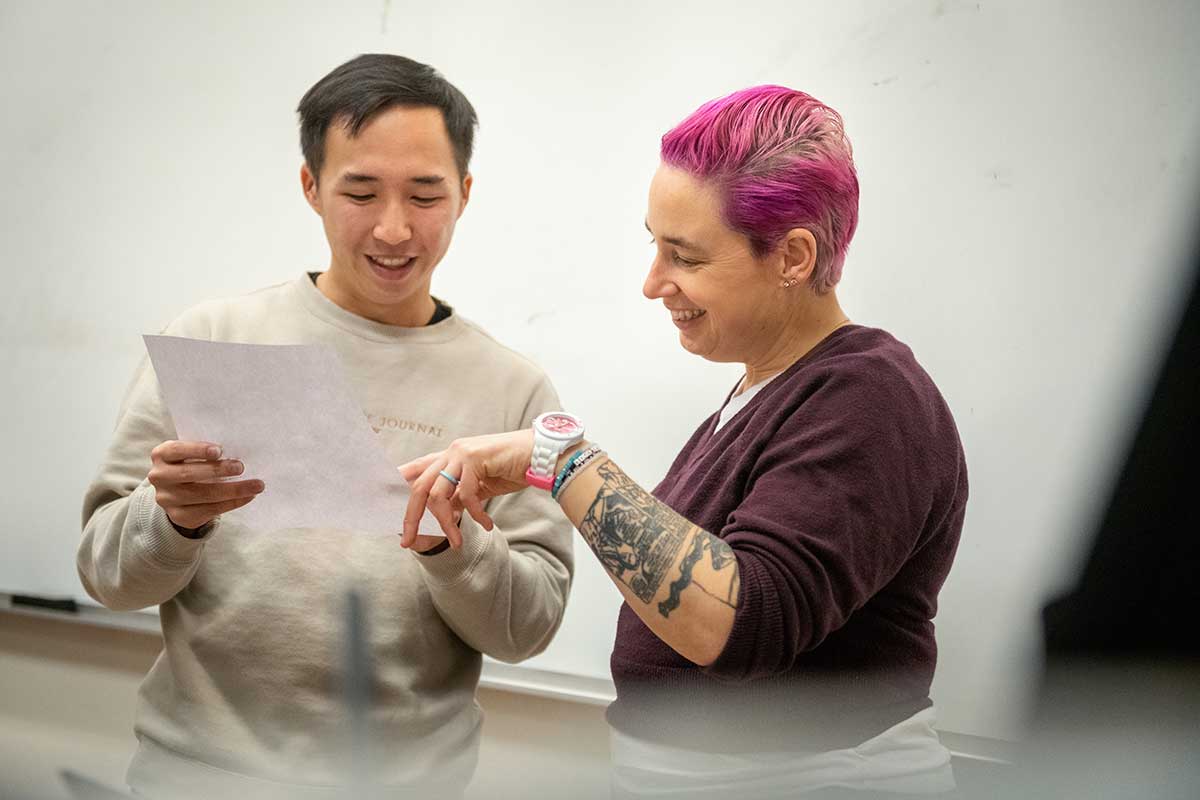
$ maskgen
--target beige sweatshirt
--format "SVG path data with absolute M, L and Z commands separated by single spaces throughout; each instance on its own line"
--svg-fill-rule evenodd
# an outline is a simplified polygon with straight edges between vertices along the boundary
M 88 594 L 111 609 L 160 608 L 165 648 L 141 686 L 135 729 L 141 744 L 128 773 L 131 786 L 149 796 L 325 796 L 320 788 L 345 782 L 349 730 L 342 700 L 343 598 L 346 587 L 357 587 L 368 605 L 370 651 L 376 675 L 370 724 L 382 782 L 395 785 L 434 785 L 442 796 L 462 789 L 474 769 L 482 714 L 474 698 L 483 654 L 514 663 L 546 647 L 563 617 L 572 569 L 572 529 L 547 492 L 528 490 L 491 501 L 489 511 L 498 525 L 491 535 L 465 517 L 463 549 L 419 556 L 389 538 L 333 529 L 255 530 L 238 523 L 237 511 L 221 518 L 203 538 L 193 541 L 175 532 L 146 480 L 153 446 L 176 435 L 151 366 L 143 361 L 123 404 L 113 441 L 85 500 L 77 569 Z M 169 335 L 259 344 L 327 343 L 339 352 L 358 400 L 392 461 L 398 465 L 465 436 L 525 428 L 538 413 L 559 408 L 555 392 L 542 371 L 456 314 L 431 326 L 401 329 L 360 318 L 329 302 L 306 275 L 294 281 L 230 300 L 206 303 L 187 312 L 165 329 Z

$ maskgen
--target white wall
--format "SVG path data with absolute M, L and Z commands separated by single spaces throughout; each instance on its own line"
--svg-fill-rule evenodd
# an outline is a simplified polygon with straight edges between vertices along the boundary
M 566 403 L 638 480 L 654 483 L 681 442 L 731 385 L 738 370 L 693 359 L 680 351 L 662 311 L 638 293 L 650 253 L 641 223 L 658 136 L 703 100 L 752 83 L 780 82 L 810 91 L 844 112 L 864 187 L 861 220 L 840 294 L 853 320 L 887 328 L 912 345 L 955 410 L 968 455 L 973 489 L 963 543 L 937 618 L 941 655 L 934 691 L 944 729 L 1001 737 L 1019 735 L 1036 641 L 1036 611 L 1051 588 L 1062 585 L 1096 502 L 1101 501 L 1170 315 L 1178 274 L 1174 232 L 1196 185 L 1200 4 L 1060 2 L 618 3 L 590 9 L 550 3 L 76 3 L 23 1 L 0 7 L 1 173 L 6 291 L 0 301 L 0 367 L 19 389 L 5 396 L 0 432 L 10 456 L 0 468 L 5 532 L 0 591 L 76 589 L 72 563 L 79 498 L 102 452 L 121 391 L 139 355 L 139 338 L 198 300 L 251 290 L 324 265 L 325 241 L 299 193 L 294 107 L 303 91 L 332 66 L 361 51 L 390 50 L 434 63 L 472 98 L 481 116 L 474 197 L 434 285 L 437 293 L 551 372 Z M 575 592 L 561 638 L 539 663 L 585 674 L 604 675 L 618 596 L 583 552 Z

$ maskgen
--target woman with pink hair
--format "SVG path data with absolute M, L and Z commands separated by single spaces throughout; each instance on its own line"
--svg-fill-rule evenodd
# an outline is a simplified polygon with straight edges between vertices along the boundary
M 712 361 L 743 363 L 745 375 L 696 431 L 653 492 L 636 485 L 619 467 L 619 457 L 586 440 L 580 421 L 568 414 L 543 415 L 527 430 L 462 440 L 401 468 L 413 491 L 401 544 L 412 546 L 420 513 L 428 506 L 447 535 L 449 558 L 472 558 L 472 551 L 504 546 L 504 538 L 482 535 L 493 526 L 483 503 L 491 497 L 536 486 L 549 489 L 624 596 L 611 665 L 619 699 L 609 708 L 617 790 L 776 796 L 783 791 L 942 790 L 953 786 L 948 752 L 937 740 L 928 692 L 937 657 L 932 619 L 961 534 L 967 496 L 966 463 L 951 411 L 908 347 L 884 331 L 850 322 L 835 293 L 857 220 L 859 186 L 840 115 L 802 91 L 759 85 L 707 103 L 662 137 L 661 164 L 650 185 L 646 223 L 657 249 L 642 291 L 663 304 L 685 350 Z

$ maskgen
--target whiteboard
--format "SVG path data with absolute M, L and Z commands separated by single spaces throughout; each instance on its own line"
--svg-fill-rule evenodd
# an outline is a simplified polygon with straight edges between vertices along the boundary
M 570 409 L 638 481 L 653 486 L 696 425 L 714 409 L 739 374 L 737 366 L 706 363 L 683 352 L 662 309 L 639 294 L 652 251 L 641 223 L 659 135 L 706 99 L 755 83 L 782 83 L 809 91 L 844 113 L 862 184 L 861 220 L 839 295 L 852 320 L 888 329 L 913 347 L 957 414 L 973 485 L 963 540 L 936 619 L 941 654 L 933 692 L 942 729 L 1007 739 L 1020 734 L 1037 653 L 1036 613 L 1048 593 L 1069 579 L 1081 537 L 1108 487 L 1178 300 L 1180 230 L 1196 185 L 1200 4 L 1063 2 L 613 3 L 590 9 L 549 2 L 86 3 L 10 0 L 0 7 L 0 143 L 5 293 L 0 298 L 4 396 L 3 520 L 0 591 L 83 596 L 73 568 L 82 494 L 104 451 L 122 393 L 142 351 L 140 339 L 195 303 L 284 281 L 328 263 L 322 228 L 301 197 L 295 107 L 302 93 L 329 69 L 359 52 L 394 51 L 435 65 L 470 97 L 481 117 L 472 200 L 434 283 L 435 294 L 546 369 Z M 603 680 L 620 597 L 580 543 L 577 576 L 562 632 L 527 668 Z

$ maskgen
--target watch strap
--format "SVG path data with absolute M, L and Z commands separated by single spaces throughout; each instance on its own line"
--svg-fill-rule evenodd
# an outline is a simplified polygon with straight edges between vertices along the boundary
M 546 476 L 553 480 L 557 459 L 562 450 L 560 443 L 553 442 L 535 434 L 535 438 L 529 471 L 538 476 Z
M 525 477 L 527 484 L 534 487 L 548 491 L 553 488 L 555 478 L 553 474 L 545 475 L 536 474 L 531 467 L 527 471 Z

